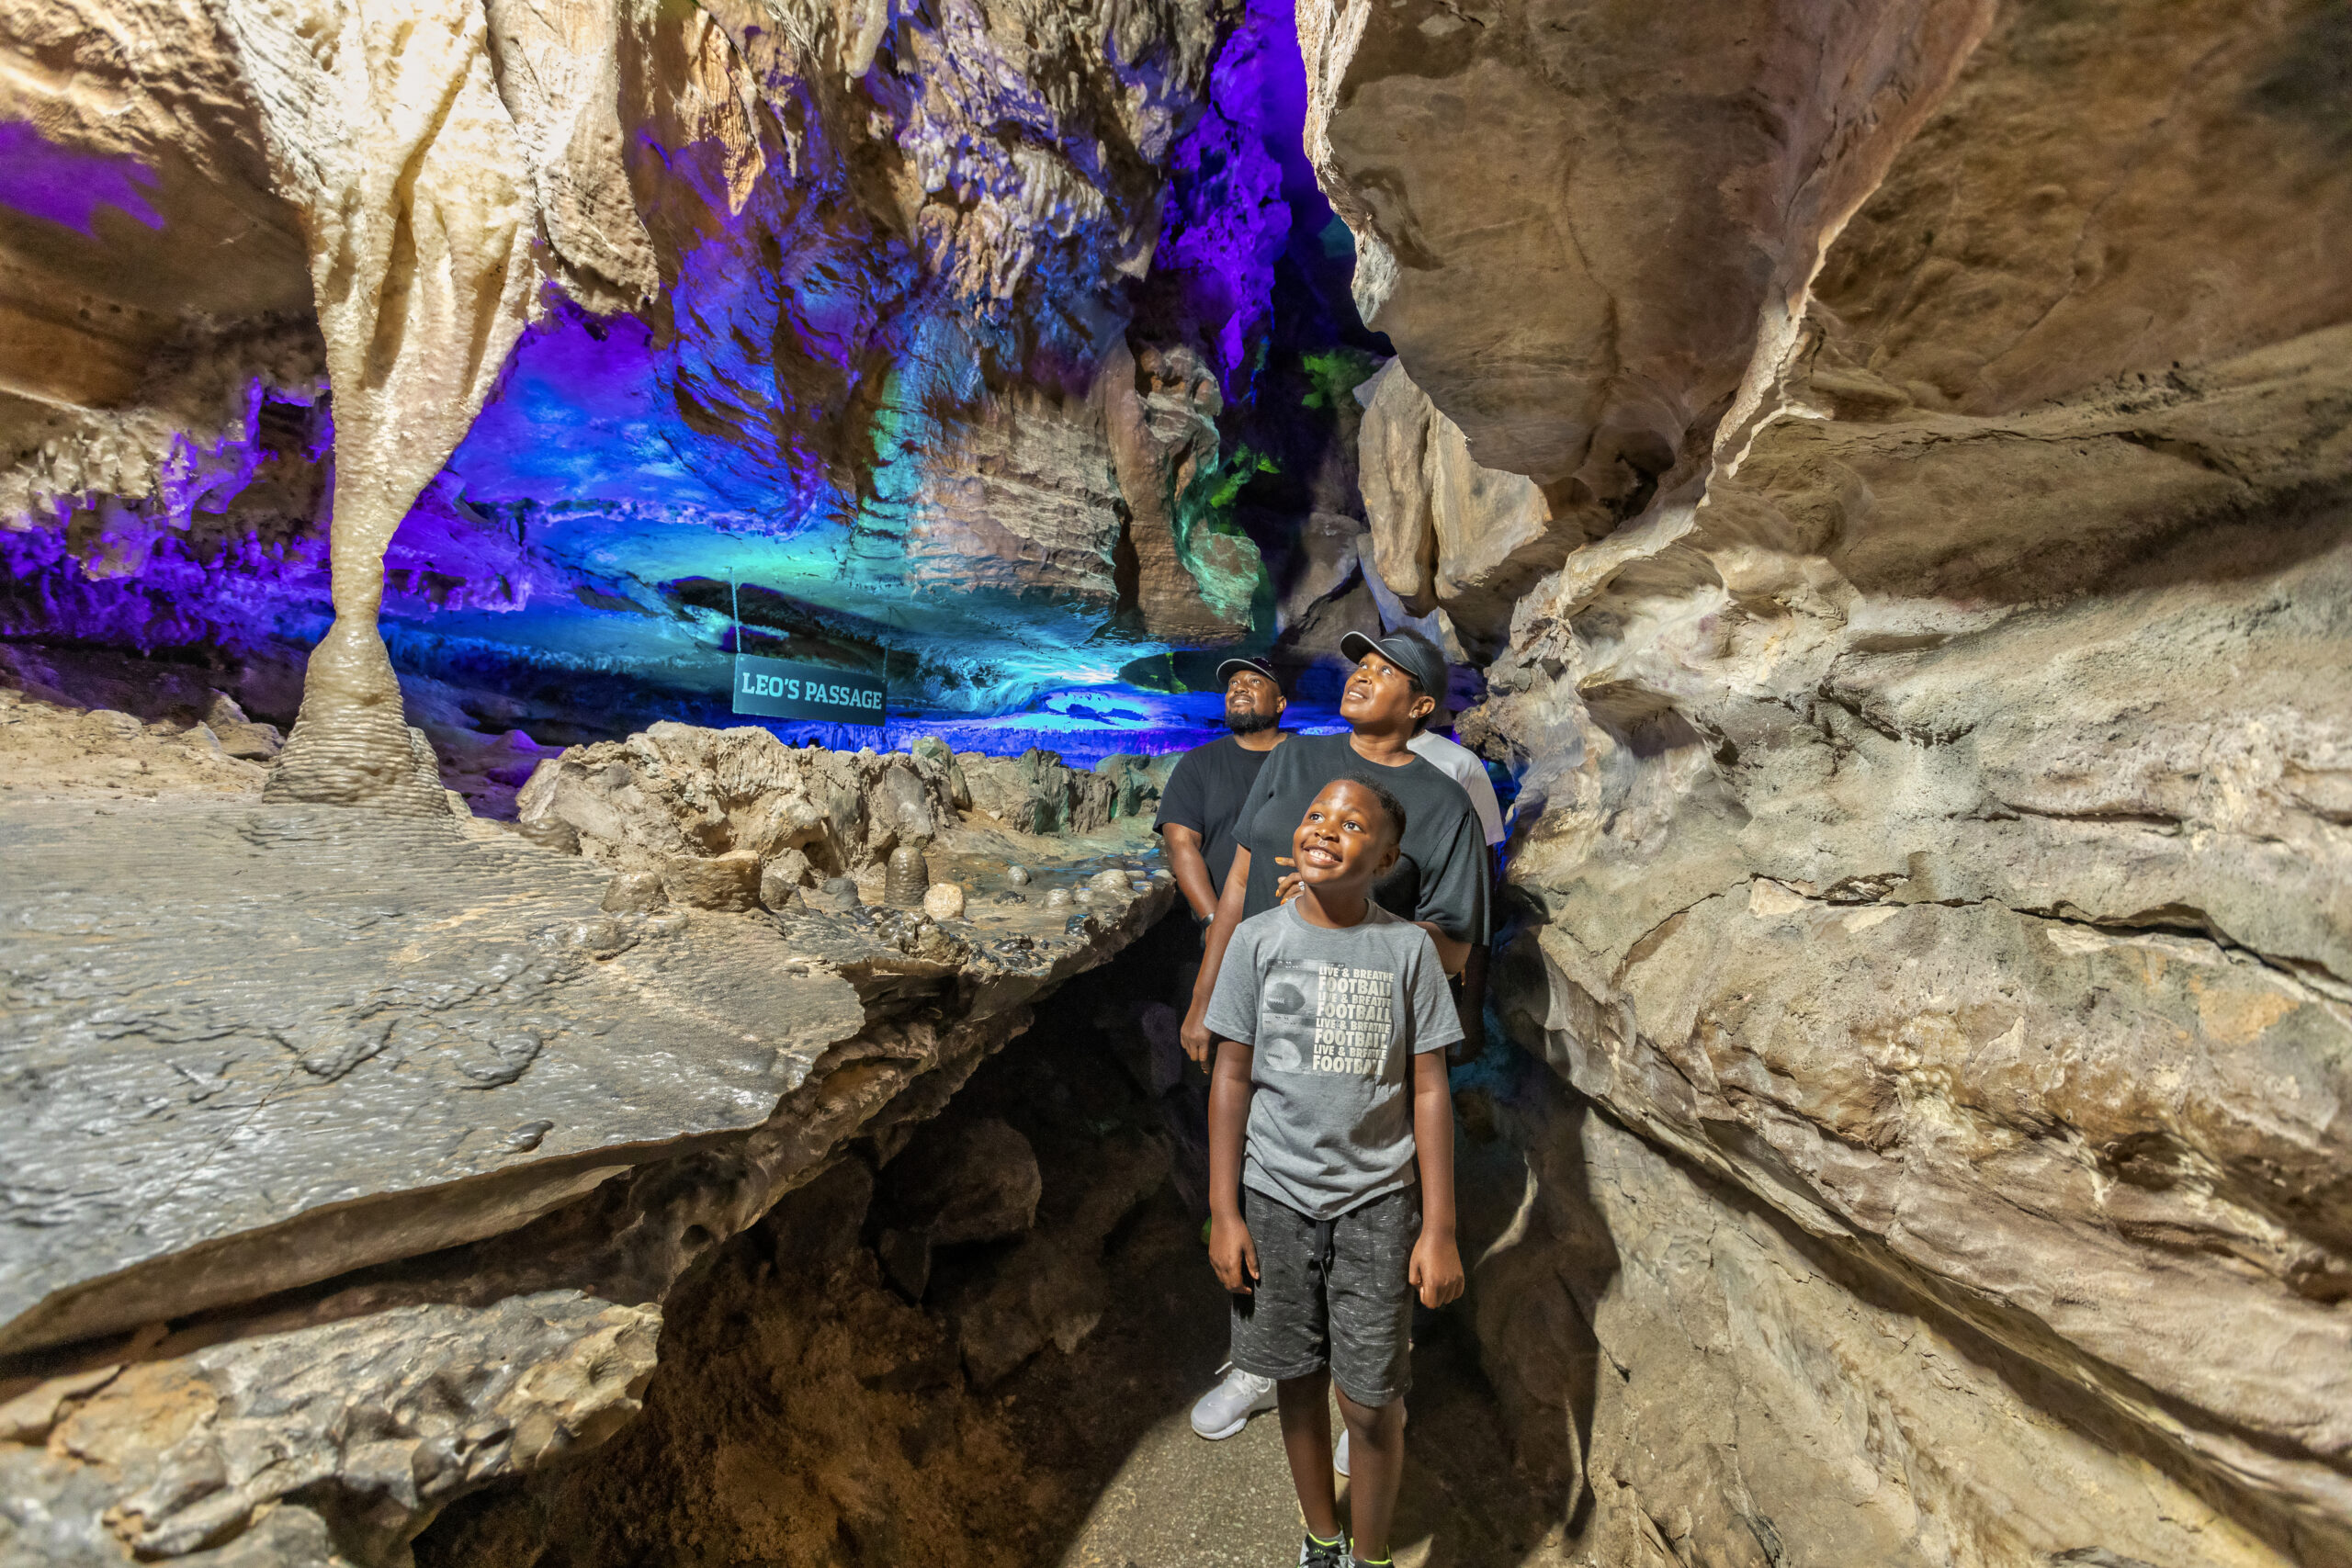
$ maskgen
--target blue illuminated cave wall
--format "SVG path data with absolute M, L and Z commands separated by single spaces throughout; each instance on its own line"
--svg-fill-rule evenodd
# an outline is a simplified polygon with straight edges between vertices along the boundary
M 897 746 L 922 733 L 990 752 L 1046 744 L 1074 761 L 1195 744 L 1218 728 L 1209 671 L 1231 649 L 1271 650 L 1301 675 L 1300 722 L 1332 722 L 1335 623 L 1305 638 L 1275 609 L 1299 571 L 1302 521 L 1315 512 L 1359 516 L 1350 392 L 1385 352 L 1348 303 L 1352 255 L 1300 151 L 1305 81 L 1287 4 L 1252 0 L 1217 51 L 1205 96 L 1158 158 L 1159 223 L 1148 246 L 1116 210 L 1039 210 L 1016 276 L 976 288 L 918 234 L 889 233 L 858 200 L 848 162 L 803 145 L 789 161 L 801 174 L 740 188 L 718 146 L 667 146 L 648 128 L 632 148 L 666 287 L 640 313 L 600 316 L 559 300 L 527 331 L 472 432 L 405 521 L 388 554 L 384 634 L 418 716 L 444 744 L 457 728 L 500 739 L 522 773 L 536 750 L 673 719 L 723 724 L 734 650 L 869 669 L 891 682 L 893 717 L 884 732 L 765 721 L 786 739 Z M 183 437 L 145 497 L 74 496 L 0 541 L 0 637 L 47 670 L 119 654 L 209 670 L 258 715 L 290 722 L 302 654 L 328 624 L 324 494 L 334 409 L 323 383 L 282 375 L 252 382 L 219 434 Z M 1202 385 L 1145 407 L 1154 432 L 1187 413 L 1208 432 L 1169 459 L 1169 525 L 1219 633 L 1168 636 L 1137 597 L 1126 539 L 1102 549 L 1082 525 L 1121 508 L 1088 433 L 1107 365 L 1125 353 L 1156 387 L 1200 366 Z M 1075 158 L 1115 156 L 1037 105 L 1012 105 Z M 21 216 L 56 197 L 49 185 L 0 192 Z M 878 66 L 861 87 L 888 107 L 894 78 Z M 1135 185 L 1135 168 L 1102 169 L 1102 189 Z

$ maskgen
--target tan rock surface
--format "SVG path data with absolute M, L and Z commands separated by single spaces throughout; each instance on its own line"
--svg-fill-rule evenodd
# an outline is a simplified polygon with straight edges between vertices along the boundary
M 1539 486 L 1521 474 L 1484 468 L 1472 457 L 1464 433 L 1415 386 L 1398 360 L 1389 362 L 1373 381 L 1360 435 L 1364 497 L 1375 567 L 1408 612 L 1420 616 L 1442 607 L 1458 634 L 1469 633 L 1482 654 L 1490 655 L 1508 640 L 1511 610 L 1519 596 L 1560 562 L 1580 536 L 1555 526 L 1550 504 Z
M 1782 209 L 1745 208 L 1757 147 L 1706 106 L 1713 53 L 1688 33 L 1680 74 L 1635 69 L 1678 25 L 1498 6 L 1467 28 L 1417 7 L 1321 7 L 1318 167 L 1374 254 L 1364 274 L 1403 367 L 1480 462 L 1531 475 L 1573 536 L 1559 570 L 1521 593 L 1471 736 L 1522 773 L 1510 881 L 1527 920 L 1499 982 L 1512 1032 L 1606 1113 L 1528 1134 L 1562 1219 L 1532 1252 L 1579 1284 L 1583 1345 L 1536 1285 L 1490 1304 L 1489 1369 L 1524 1402 L 1524 1451 L 1592 1489 L 1586 1546 L 1602 1561 L 2332 1562 L 2352 1560 L 2352 855 L 2343 789 L 2352 763 L 2351 248 L 2330 243 L 2352 217 L 2333 75 L 2341 22 L 2319 6 L 1881 10 L 1877 45 L 1758 8 L 1739 46 L 1812 186 Z M 1439 603 L 1441 477 L 1410 464 L 1418 410 L 1366 442 L 1364 472 L 1389 587 Z M 1654 490 L 1597 487 L 1590 464 L 1622 428 L 1657 442 Z M 1798 39 L 1850 66 L 1787 100 L 1771 62 Z M 1563 152 L 1498 158 L 1490 143 L 1541 124 Z M 1845 119 L 1869 93 L 1906 80 L 1902 111 Z M 1508 226 L 1483 218 L 1532 183 L 1550 192 Z M 1525 304 L 1538 266 L 1578 280 Z
M 1993 14 L 1989 0 L 1928 0 L 1829 9 L 1781 0 L 1667 10 L 1627 3 L 1301 0 L 1296 12 L 1308 75 L 1307 152 L 1358 244 L 1357 302 L 1367 324 L 1387 333 L 1419 384 L 1462 430 L 1477 462 L 1558 488 L 1558 513 L 1628 516 L 1656 485 L 1684 482 L 1702 471 L 1726 414 L 1770 385 L 1821 251 L 1931 108 Z
M 1140 936 L 1173 902 L 1172 884 L 1150 876 L 1134 818 L 1091 840 L 1012 835 L 982 820 L 961 826 L 939 761 L 784 749 L 766 733 L 667 728 L 616 747 L 576 749 L 543 770 L 520 831 L 484 822 L 189 796 L 95 816 L 74 793 L 9 807 L 6 990 L 25 1027 L 5 1036 L 8 1093 L 25 1161 L 0 1233 L 0 1464 L 13 1501 L 0 1516 L 0 1560 L 119 1561 L 135 1552 L 208 1563 L 400 1562 L 408 1539 L 453 1496 L 600 1442 L 637 1409 L 664 1298 L 695 1264 L 860 1138 L 888 1157 L 1030 1019 L 1030 1002 Z M 765 847 L 797 840 L 786 773 L 834 786 L 852 861 L 922 827 L 943 870 L 991 896 L 961 916 L 748 908 Z M 598 913 L 611 866 L 654 861 L 678 908 Z M 1084 910 L 1029 906 L 1002 874 L 1016 847 L 1037 885 L 1090 886 Z M 131 747 L 179 746 L 127 715 L 74 716 Z M 1057 1308 L 1039 1319 L 1045 1337 L 1091 1329 Z M 252 954 L 283 951 L 301 963 L 255 970 Z M 91 1133 L 139 1122 L 137 1145 Z M 1001 1353 L 1030 1332 L 1012 1314 Z
M 266 772 L 257 761 L 232 755 L 218 731 L 203 721 L 143 723 L 133 715 L 107 709 L 85 710 L 42 701 L 0 687 L 0 792 L 14 803 L 81 799 L 133 801 L 198 797 L 258 799 Z M 250 739 L 224 724 L 237 741 Z
M 2074 1390 L 1936 1307 L 1863 1270 L 1735 1187 L 1714 1181 L 1557 1092 L 1519 1135 L 1539 1151 L 1537 1184 L 1514 1229 L 1477 1268 L 1476 1305 L 1488 1366 L 1521 1430 L 1544 1442 L 1538 1467 L 1571 1478 L 1572 1505 L 1594 1521 L 1575 1561 L 1587 1562 L 1838 1561 L 1881 1564 L 2146 1563 L 2270 1564 L 2278 1558 L 2127 1425 L 2066 1419 Z
M 99 410 L 125 413 L 150 396 L 153 358 L 175 343 L 210 338 L 201 322 L 228 323 L 306 311 L 310 294 L 300 217 L 274 186 L 261 135 L 260 113 L 219 7 L 174 0 L 11 6 L 0 22 L 13 63 L 0 90 L 0 110 L 23 138 L 8 154 L 38 185 L 53 182 L 50 197 L 0 209 L 0 417 L 11 427 L 51 415 L 62 430 L 96 433 L 114 422 L 84 417 Z M 168 449 L 168 435 L 148 456 L 159 460 Z

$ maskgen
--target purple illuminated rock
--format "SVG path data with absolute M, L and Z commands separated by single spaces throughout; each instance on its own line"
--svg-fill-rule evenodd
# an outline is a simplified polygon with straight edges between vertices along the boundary
M 1045 26 L 1005 0 L 959 0 L 868 27 L 866 11 L 821 10 L 796 29 L 727 9 L 626 17 L 610 6 L 427 6 L 394 33 L 346 5 L 316 19 L 344 48 L 296 47 L 268 6 L 228 6 L 126 68 L 85 62 L 34 128 L 10 132 L 6 307 L 40 329 L 0 371 L 0 501 L 6 570 L 39 583 L 9 633 L 286 656 L 322 634 L 331 509 L 347 584 L 315 696 L 338 711 L 293 739 L 279 794 L 399 797 L 422 810 L 387 669 L 373 645 L 375 586 L 401 651 L 493 649 L 572 670 L 656 669 L 700 692 L 725 682 L 707 583 L 765 583 L 797 604 L 794 630 L 888 642 L 902 701 L 1012 704 L 1114 642 L 1138 654 L 1243 635 L 1262 572 L 1250 540 L 1213 522 L 1220 389 L 1244 371 L 1286 219 L 1256 107 L 1265 17 L 1206 1 L 1064 8 Z M 413 199 L 447 209 L 419 229 L 431 265 L 390 266 L 398 208 Z M 529 244 L 552 274 L 544 316 L 517 280 Z M 507 756 L 459 787 L 501 810 Z M 36 54 L 57 41 L 30 12 L 0 26 Z M 124 35 L 146 37 L 140 0 L 125 0 Z M 345 382 L 326 420 L 326 369 Z

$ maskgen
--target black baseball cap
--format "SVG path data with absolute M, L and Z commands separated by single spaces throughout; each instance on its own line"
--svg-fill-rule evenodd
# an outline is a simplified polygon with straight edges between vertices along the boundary
M 1261 675 L 1275 684 L 1278 692 L 1282 691 L 1282 682 L 1270 659 L 1261 656 L 1238 656 L 1225 660 L 1218 665 L 1216 673 L 1216 689 L 1223 691 L 1236 672 L 1245 670 Z
M 1450 675 L 1449 667 L 1442 652 L 1428 638 L 1411 631 L 1401 631 L 1375 639 L 1359 632 L 1349 633 L 1340 641 L 1342 657 L 1360 663 L 1368 653 L 1375 652 L 1418 681 L 1422 692 L 1433 698 L 1442 709 L 1446 703 Z

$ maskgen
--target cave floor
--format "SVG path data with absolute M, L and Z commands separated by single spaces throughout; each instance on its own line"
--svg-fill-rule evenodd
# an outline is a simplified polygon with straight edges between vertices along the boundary
M 1181 1404 L 1154 1421 L 1126 1454 L 1059 1560 L 1060 1568 L 1167 1568 L 1181 1564 L 1216 1568 L 1272 1568 L 1295 1562 L 1301 1530 L 1274 1415 L 1259 1416 L 1237 1437 L 1212 1444 L 1194 1436 Z M 1417 1348 L 1405 1483 L 1398 1506 L 1393 1544 L 1398 1568 L 1541 1568 L 1567 1562 L 1557 1538 L 1510 1469 L 1510 1456 L 1466 1328 L 1448 1316 L 1427 1320 Z
M 1227 1350 L 1227 1299 L 1214 1279 L 1198 1229 L 1173 1186 L 1164 1186 L 1127 1221 L 1107 1248 L 1108 1306 L 1097 1329 L 1068 1356 L 1047 1350 L 1001 1386 L 1012 1450 L 1036 1487 L 1024 1562 L 1067 1568 L 1291 1568 L 1303 1533 L 1273 1412 L 1256 1416 L 1237 1437 L 1211 1443 L 1191 1431 L 1190 1405 L 1213 1382 Z M 1437 1313 L 1418 1312 L 1407 1465 L 1392 1542 L 1398 1568 L 1566 1568 L 1559 1522 L 1517 1467 L 1480 1360 L 1467 1299 Z M 1111 1113 L 1119 1084 L 1086 1032 L 1062 1032 L 1049 1017 L 1028 1042 L 990 1064 L 965 1092 L 967 1106 L 1009 1116 L 1030 1136 L 1048 1171 L 1085 1169 L 1091 1157 L 1066 1134 L 1090 1116 Z M 1465 1262 L 1508 1222 L 1519 1167 L 1458 1132 Z M 1066 1106 L 1049 1107 L 1057 1083 L 1080 1089 Z
M 1227 1351 L 1227 1299 L 1214 1279 L 1196 1224 L 1173 1187 L 1162 1187 L 1115 1235 L 1104 1258 L 1111 1283 L 1106 1312 L 1094 1332 L 1068 1356 L 1047 1350 L 1001 1386 L 1012 1451 L 1038 1485 L 1025 1562 L 1068 1568 L 1287 1568 L 1296 1561 L 1302 1529 L 1273 1412 L 1255 1416 L 1237 1437 L 1211 1443 L 1191 1431 L 1190 1405 L 1212 1382 Z M 1514 1465 L 1495 1398 L 1483 1372 L 1467 1299 L 1438 1313 L 1418 1312 L 1406 1476 L 1392 1543 L 1398 1568 L 1565 1568 L 1558 1522 Z M 1048 1171 L 1085 1169 L 1091 1157 L 1060 1130 L 1112 1111 L 1119 1084 L 1084 1032 L 1062 1032 L 1049 1018 L 1025 1045 L 991 1063 L 966 1091 L 967 1105 L 1011 1117 L 1032 1137 Z M 1486 1190 L 1514 1195 L 1516 1166 L 1472 1145 L 1460 1131 L 1465 1257 L 1475 1257 L 1510 1214 Z M 1056 1083 L 1081 1089 L 1065 1107 L 1048 1107 Z
M 1002 1119 L 1034 1147 L 1044 1182 L 1037 1237 L 943 1252 L 922 1306 L 886 1282 L 857 1207 L 839 1213 L 843 1188 L 812 1185 L 727 1249 L 707 1279 L 674 1302 L 643 1416 L 577 1465 L 459 1502 L 415 1545 L 419 1568 L 1286 1568 L 1296 1561 L 1301 1527 L 1271 1413 L 1224 1442 L 1203 1441 L 1189 1429 L 1189 1405 L 1211 1383 L 1227 1349 L 1227 1306 L 1178 1184 L 1161 1181 L 1101 1244 L 1102 1315 L 1067 1352 L 1049 1345 L 1000 1382 L 974 1387 L 958 1369 L 955 1317 L 1107 1180 L 1123 1150 L 1162 1125 L 1121 1021 L 1163 953 L 1148 941 L 1109 969 L 1082 976 L 1045 1008 L 1035 1028 L 974 1075 L 947 1117 Z M 1566 1568 L 1557 1515 L 1513 1459 L 1463 1303 L 1420 1322 L 1395 1561 L 1413 1568 Z M 1474 1257 L 1509 1218 L 1512 1164 L 1464 1139 L 1464 1235 Z

